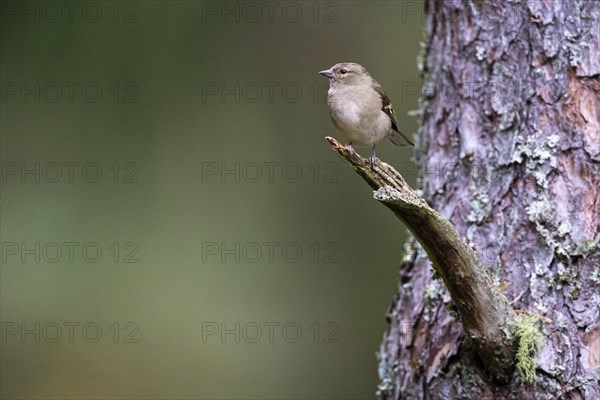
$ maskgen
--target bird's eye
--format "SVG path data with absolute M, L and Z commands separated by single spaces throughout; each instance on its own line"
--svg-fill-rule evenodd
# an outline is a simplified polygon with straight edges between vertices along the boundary
M 342 74 L 346 74 L 347 72 L 347 70 L 345 69 L 341 69 L 340 72 Z

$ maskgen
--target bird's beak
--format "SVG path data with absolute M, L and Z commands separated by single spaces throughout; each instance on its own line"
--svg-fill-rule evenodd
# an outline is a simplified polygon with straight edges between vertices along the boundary
M 318 73 L 330 79 L 332 79 L 334 75 L 333 71 L 330 69 L 326 70 L 323 70 Z

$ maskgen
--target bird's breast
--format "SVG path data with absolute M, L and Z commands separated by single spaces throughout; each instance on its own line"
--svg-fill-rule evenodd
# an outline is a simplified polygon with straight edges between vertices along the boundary
M 336 98 L 330 98 L 329 103 L 332 118 L 336 124 L 342 126 L 350 128 L 359 125 L 362 117 L 363 111 L 360 105 L 356 101 L 348 100 L 343 102 L 339 101 L 336 101 Z
M 387 115 L 381 110 L 381 101 L 376 92 L 368 87 L 351 87 L 340 86 L 336 87 L 330 87 L 328 94 L 328 103 L 330 110 L 332 120 L 335 126 L 348 141 L 359 146 L 372 146 L 381 140 L 389 134 L 391 127 L 391 121 Z

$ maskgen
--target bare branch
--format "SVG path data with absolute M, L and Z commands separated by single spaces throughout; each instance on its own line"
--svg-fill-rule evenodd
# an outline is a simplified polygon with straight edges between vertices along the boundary
M 355 152 L 350 150 L 333 138 L 326 137 L 335 152 L 344 160 L 375 190 L 374 197 L 391 210 L 409 229 L 425 250 L 435 269 L 443 280 L 456 306 L 467 337 L 471 339 L 481 358 L 494 378 L 500 381 L 505 381 L 512 375 L 516 351 L 515 340 L 510 333 L 510 324 L 514 319 L 515 315 L 507 300 L 493 284 L 486 267 L 482 265 L 474 251 L 461 238 L 453 225 L 427 204 L 425 200 L 418 196 L 399 173 L 391 166 L 378 160 L 372 170 L 370 163 Z

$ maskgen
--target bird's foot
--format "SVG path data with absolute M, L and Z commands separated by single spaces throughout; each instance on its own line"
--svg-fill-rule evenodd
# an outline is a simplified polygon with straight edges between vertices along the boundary
M 353 149 L 352 144 L 353 143 L 350 143 L 346 145 L 346 148 L 350 154 L 355 155 L 357 154 L 355 150 Z
M 375 151 L 375 146 L 373 146 L 373 151 L 371 156 L 370 159 L 371 168 L 374 170 L 375 168 L 375 163 L 377 159 Z
M 377 159 L 376 155 L 374 154 L 376 153 L 373 153 L 370 158 L 370 164 L 372 169 L 374 170 L 375 168 L 375 163 Z

